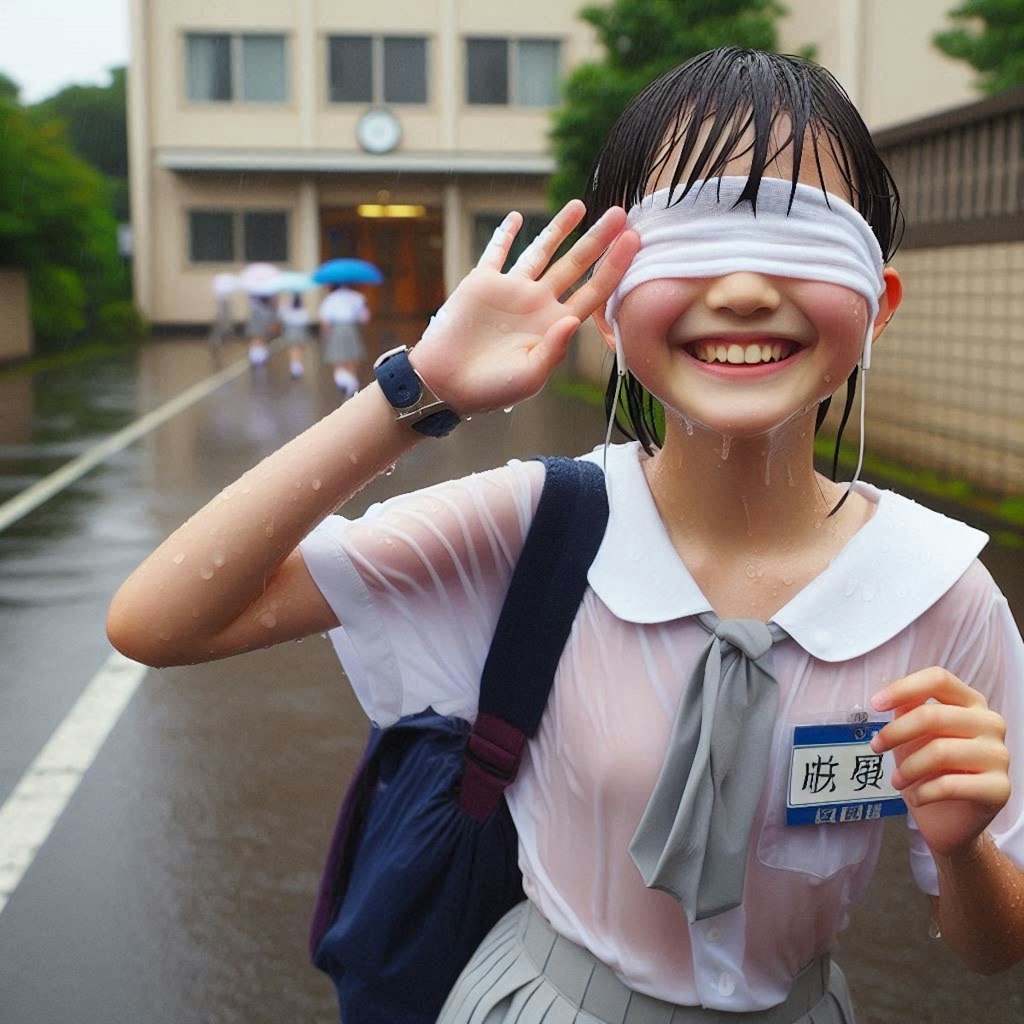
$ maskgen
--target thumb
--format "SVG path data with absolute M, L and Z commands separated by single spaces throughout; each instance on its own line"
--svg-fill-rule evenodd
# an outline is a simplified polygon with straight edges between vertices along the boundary
M 579 327 L 581 322 L 578 317 L 570 315 L 562 318 L 554 323 L 547 331 L 539 343 L 530 354 L 532 360 L 542 368 L 546 376 L 551 373 L 564 358 L 573 335 Z

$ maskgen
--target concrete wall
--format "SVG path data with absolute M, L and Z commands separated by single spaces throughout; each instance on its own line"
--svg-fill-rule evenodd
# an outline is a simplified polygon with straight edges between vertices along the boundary
M 19 268 L 0 267 L 0 362 L 27 357 L 33 353 L 33 336 L 27 274 Z
M 869 383 L 867 439 L 868 450 L 970 481 L 1003 494 L 1024 492 L 1024 291 L 1024 242 L 914 249 L 897 255 L 893 263 L 904 278 L 905 301 L 875 349 Z

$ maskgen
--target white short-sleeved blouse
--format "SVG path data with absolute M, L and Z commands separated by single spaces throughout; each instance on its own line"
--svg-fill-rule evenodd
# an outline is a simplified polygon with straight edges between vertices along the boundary
M 639 446 L 628 443 L 608 450 L 609 525 L 556 677 L 546 714 L 508 799 L 518 829 L 525 890 L 558 931 L 590 949 L 631 987 L 664 1000 L 739 1012 L 782 1002 L 795 975 L 810 960 L 831 948 L 871 878 L 881 839 L 881 821 L 795 827 L 784 825 L 787 754 L 794 725 L 828 718 L 839 721 L 888 682 L 927 666 L 940 664 L 979 689 L 1009 721 L 1014 796 L 990 828 L 998 845 L 1024 867 L 1024 646 L 1004 598 L 976 557 L 986 537 L 893 493 L 857 485 L 877 510 L 824 572 L 798 593 L 773 619 L 789 634 L 774 647 L 780 707 L 767 779 L 751 779 L 763 792 L 753 828 L 743 904 L 727 913 L 690 925 L 671 896 L 645 888 L 627 849 L 658 775 L 683 685 L 708 636 L 693 616 L 711 609 L 666 534 L 647 485 Z M 541 464 L 517 463 L 375 505 L 356 522 L 329 516 L 299 548 L 314 579 L 342 623 L 331 638 L 369 718 L 383 725 L 426 707 L 472 719 L 477 711 L 479 678 L 502 601 L 543 485 Z M 938 893 L 933 858 L 915 830 L 911 865 L 919 886 Z

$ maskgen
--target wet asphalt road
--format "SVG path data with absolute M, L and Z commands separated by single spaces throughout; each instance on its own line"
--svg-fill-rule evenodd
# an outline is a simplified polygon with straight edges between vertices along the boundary
M 146 1024 L 331 1022 L 337 1015 L 330 985 L 306 960 L 305 934 L 322 857 L 341 792 L 362 746 L 366 725 L 326 640 L 315 639 L 206 666 L 149 672 L 0 917 L 0 1024 Z M 110 651 L 101 628 L 109 596 L 135 565 L 192 511 L 250 466 L 333 407 L 336 394 L 312 353 L 306 381 L 289 381 L 283 353 L 261 372 L 247 373 L 127 448 L 0 535 L 0 804 L 6 797 Z M 244 352 L 236 343 L 215 354 L 200 340 L 154 342 L 139 353 L 48 373 L 0 376 L 0 503 Z M 1024 966 L 988 980 L 971 975 L 928 933 L 928 905 L 909 879 L 902 827 L 890 827 L 879 872 L 843 941 L 840 957 L 857 1000 L 860 1024 L 974 1022 L 1016 1024 L 1024 1018 Z M 600 442 L 600 416 L 586 405 L 548 394 L 506 415 L 477 419 L 439 447 L 426 445 L 354 501 L 353 512 L 384 496 L 537 452 L 577 453 Z M 994 543 L 984 556 L 1021 619 L 1024 614 L 1024 550 Z

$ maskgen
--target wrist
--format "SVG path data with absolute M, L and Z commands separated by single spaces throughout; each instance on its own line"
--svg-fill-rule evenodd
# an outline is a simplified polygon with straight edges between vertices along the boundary
M 398 422 L 425 436 L 440 437 L 446 436 L 462 419 L 444 400 L 438 397 L 419 374 L 410 358 L 411 350 L 403 345 L 383 353 L 374 364 L 374 373 L 383 395 L 391 406 Z
M 985 830 L 964 846 L 941 855 L 933 855 L 937 861 L 944 862 L 951 867 L 964 866 L 972 864 L 981 858 L 985 852 L 988 843 L 987 838 L 988 834 Z

